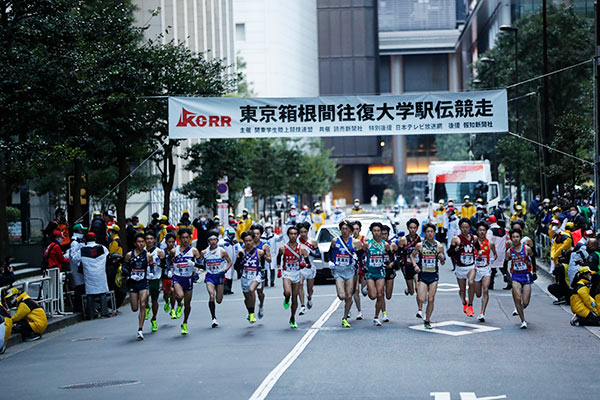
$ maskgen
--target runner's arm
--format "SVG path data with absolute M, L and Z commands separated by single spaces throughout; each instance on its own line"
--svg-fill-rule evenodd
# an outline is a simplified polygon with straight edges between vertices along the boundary
M 494 256 L 494 261 L 497 260 L 498 256 L 495 245 L 492 241 L 489 241 L 490 247 L 492 252 Z
M 284 247 L 280 247 L 277 256 L 277 268 L 280 269 L 281 269 L 281 262 L 283 257 Z
M 421 243 L 418 243 L 415 247 L 413 251 L 410 255 L 411 262 L 415 269 L 416 273 L 417 272 L 419 271 L 416 271 L 417 267 L 416 256 L 421 250 L 422 246 Z
M 527 254 L 530 258 L 532 267 L 532 272 L 535 278 L 537 278 L 537 267 L 536 258 L 532 248 L 526 245 L 526 250 Z
M 266 243 L 263 247 L 264 255 L 265 258 L 268 263 L 270 263 L 272 259 L 271 256 L 270 246 L 267 244 Z
M 438 241 L 437 248 L 438 254 L 438 258 L 442 266 L 443 264 L 444 266 L 446 259 L 446 257 L 444 253 L 444 249 L 443 245 L 439 242 Z
M 227 261 L 227 266 L 223 272 L 227 272 L 232 266 L 232 261 L 227 251 L 223 250 L 221 252 L 221 257 Z

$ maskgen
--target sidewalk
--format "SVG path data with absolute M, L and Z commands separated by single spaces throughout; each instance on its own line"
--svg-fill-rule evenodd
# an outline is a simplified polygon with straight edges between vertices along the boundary
M 74 324 L 82 320 L 82 313 L 74 313 L 69 315 L 57 316 L 53 316 L 52 318 L 48 318 L 48 323 L 46 332 L 43 334 L 46 334 L 66 327 Z M 9 339 L 7 343 L 7 347 L 10 347 L 20 343 L 22 343 L 21 335 L 17 333 L 13 333 Z

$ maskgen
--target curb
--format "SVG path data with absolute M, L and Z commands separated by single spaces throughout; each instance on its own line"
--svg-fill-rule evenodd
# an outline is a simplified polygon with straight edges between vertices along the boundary
M 44 334 L 56 331 L 63 328 L 73 325 L 82 320 L 82 313 L 74 313 L 72 314 L 57 318 L 58 317 L 50 318 L 49 320 L 47 328 Z M 17 344 L 22 343 L 21 335 L 19 333 L 15 333 L 10 336 L 7 342 L 7 347 L 13 346 Z

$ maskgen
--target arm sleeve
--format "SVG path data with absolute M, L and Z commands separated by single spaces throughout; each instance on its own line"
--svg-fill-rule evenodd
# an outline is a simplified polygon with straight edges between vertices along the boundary
M 24 303 L 26 302 L 20 302 L 17 310 L 15 314 L 12 318 L 13 322 L 17 322 L 25 318 L 31 311 L 31 309 Z
M 592 303 L 594 300 L 589 294 L 589 293 L 588 289 L 584 286 L 583 286 L 577 290 L 577 294 L 579 295 L 586 307 L 590 310 L 594 310 L 593 306 L 592 308 Z
M 59 245 L 55 245 L 54 247 L 53 245 L 52 252 L 54 253 L 56 261 L 57 260 L 62 264 L 70 262 L 69 261 L 69 259 L 64 257 L 60 247 Z

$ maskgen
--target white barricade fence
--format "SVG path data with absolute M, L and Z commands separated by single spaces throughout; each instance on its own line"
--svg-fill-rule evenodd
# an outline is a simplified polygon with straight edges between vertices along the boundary
M 3 298 L 9 288 L 13 287 L 18 289 L 22 292 L 27 292 L 44 310 L 47 315 L 52 316 L 56 314 L 64 315 L 64 305 L 63 286 L 64 274 L 57 268 L 52 268 L 47 270 L 43 276 L 39 277 L 26 278 L 15 282 L 10 286 L 0 287 L 0 292 Z M 35 294 L 32 290 L 36 290 Z

